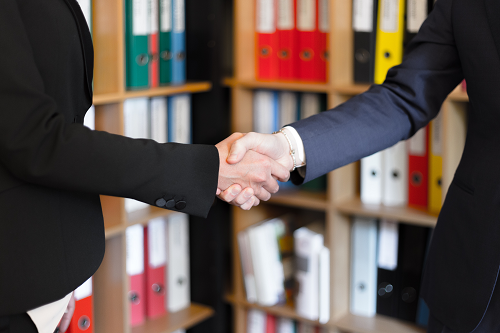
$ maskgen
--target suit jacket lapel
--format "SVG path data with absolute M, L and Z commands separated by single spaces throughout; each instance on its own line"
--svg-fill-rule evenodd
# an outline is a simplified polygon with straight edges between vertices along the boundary
M 88 28 L 87 23 L 79 5 L 75 0 L 64 0 L 70 9 L 75 19 L 80 38 L 83 55 L 85 70 L 85 75 L 86 81 L 87 91 L 91 100 L 93 95 L 92 91 L 93 69 L 94 55 L 92 39 L 90 32 Z
M 500 57 L 500 22 L 499 18 L 500 10 L 500 0 L 484 0 L 487 17 L 491 32 L 496 46 L 497 52 Z

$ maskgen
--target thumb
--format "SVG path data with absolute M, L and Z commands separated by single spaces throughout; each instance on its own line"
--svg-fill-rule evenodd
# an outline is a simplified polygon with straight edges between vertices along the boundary
M 245 155 L 247 151 L 251 149 L 252 147 L 250 144 L 249 140 L 244 137 L 234 142 L 231 146 L 231 148 L 228 154 L 227 162 L 230 164 L 235 164 L 241 161 Z

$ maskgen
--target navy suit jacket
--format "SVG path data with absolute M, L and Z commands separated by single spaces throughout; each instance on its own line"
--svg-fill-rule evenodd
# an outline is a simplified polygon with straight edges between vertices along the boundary
M 82 125 L 84 116 L 92 102 L 93 49 L 91 37 L 84 17 L 76 0 L 0 0 L 0 316 L 20 313 L 64 297 L 91 276 L 99 266 L 104 254 L 104 228 L 99 194 L 133 198 L 154 205 L 165 207 L 165 201 L 186 202 L 171 209 L 206 217 L 213 202 L 217 185 L 219 158 L 216 147 L 205 145 L 160 144 L 150 140 L 136 140 L 104 132 L 90 130 Z
M 466 143 L 460 163 L 448 192 L 435 229 L 424 273 L 422 295 L 436 318 L 454 331 L 470 333 L 479 323 L 486 310 L 497 280 L 500 261 L 500 96 L 500 6 L 499 0 L 438 0 L 433 10 L 408 48 L 402 64 L 391 69 L 383 85 L 375 85 L 368 91 L 331 110 L 293 124 L 303 141 L 307 158 L 305 182 L 332 170 L 391 146 L 401 140 L 408 139 L 436 116 L 445 98 L 465 76 L 470 102 Z

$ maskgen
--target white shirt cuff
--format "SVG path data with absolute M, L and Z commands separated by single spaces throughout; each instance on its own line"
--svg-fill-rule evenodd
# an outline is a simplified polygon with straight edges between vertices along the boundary
M 294 149 L 296 153 L 295 158 L 296 156 L 296 161 L 297 167 L 306 165 L 306 158 L 304 146 L 301 138 L 297 131 L 292 127 L 290 126 L 284 126 L 283 129 L 291 140 L 290 140 L 292 145 L 292 149 Z

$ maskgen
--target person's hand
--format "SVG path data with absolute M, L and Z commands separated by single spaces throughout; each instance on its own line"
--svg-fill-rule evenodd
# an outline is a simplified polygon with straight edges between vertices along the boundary
M 263 134 L 250 132 L 237 140 L 232 144 L 227 161 L 230 164 L 235 164 L 242 160 L 249 150 L 265 155 L 269 157 L 284 166 L 288 170 L 293 170 L 293 160 L 290 154 L 290 148 L 287 140 L 282 133 L 272 134 Z
M 58 326 L 59 332 L 63 333 L 67 330 L 69 326 L 75 310 L 75 304 L 74 291 L 72 294 L 66 310 L 61 320 L 60 321 Z
M 234 184 L 224 191 L 217 189 L 217 195 L 220 199 L 240 208 L 244 210 L 249 210 L 253 207 L 258 205 L 261 201 L 256 197 L 254 195 L 253 189 L 249 187 L 242 191 L 242 187 L 238 184 Z
M 279 186 L 276 180 L 287 181 L 290 175 L 288 170 L 279 163 L 268 157 L 253 151 L 248 151 L 238 163 L 230 164 L 226 162 L 232 144 L 238 139 L 243 137 L 244 135 L 240 133 L 235 133 L 215 146 L 219 152 L 220 163 L 218 187 L 221 191 L 228 189 L 232 184 L 238 184 L 243 188 L 250 187 L 258 199 L 266 201 L 270 198 L 271 194 L 278 192 Z

